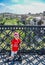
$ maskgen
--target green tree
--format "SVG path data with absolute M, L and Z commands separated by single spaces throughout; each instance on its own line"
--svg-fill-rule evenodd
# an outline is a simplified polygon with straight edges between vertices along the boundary
M 41 19 L 38 23 L 38 25 L 44 24 L 43 23 L 43 21 Z
M 27 18 L 26 19 L 26 24 L 30 24 L 30 20 L 34 18 L 31 16 Z

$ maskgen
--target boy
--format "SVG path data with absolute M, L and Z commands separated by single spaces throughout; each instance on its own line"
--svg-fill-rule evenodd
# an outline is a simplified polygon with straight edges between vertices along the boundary
M 15 53 L 16 55 L 18 51 L 21 43 L 21 39 L 19 38 L 19 34 L 20 33 L 16 32 L 14 34 L 14 39 L 11 40 L 11 55 L 7 61 L 7 62 L 13 60 L 14 56 Z M 20 58 L 21 58 L 21 57 L 20 56 Z

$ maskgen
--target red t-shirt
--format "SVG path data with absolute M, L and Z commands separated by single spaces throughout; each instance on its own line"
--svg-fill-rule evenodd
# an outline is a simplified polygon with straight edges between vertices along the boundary
M 11 40 L 12 50 L 12 51 L 16 52 L 14 51 L 18 51 L 19 45 L 21 41 L 20 39 L 15 39 L 15 38 Z

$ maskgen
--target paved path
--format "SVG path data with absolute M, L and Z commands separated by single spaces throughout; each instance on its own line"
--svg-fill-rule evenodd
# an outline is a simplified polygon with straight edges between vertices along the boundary
M 0 65 L 45 65 L 45 55 L 40 55 L 42 56 L 38 55 L 30 55 L 26 54 L 28 55 L 25 54 L 23 55 L 22 56 L 22 63 L 20 63 L 17 61 L 13 62 L 15 63 L 11 62 L 5 63 L 4 62 L 6 59 L 6 55 L 2 56 L 4 55 L 0 55 Z

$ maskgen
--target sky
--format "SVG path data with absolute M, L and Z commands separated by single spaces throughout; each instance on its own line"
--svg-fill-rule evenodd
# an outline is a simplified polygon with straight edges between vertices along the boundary
M 31 14 L 35 13 L 33 14 L 38 13 L 45 11 L 45 0 L 0 0 L 0 13 L 8 12 L 11 13 L 20 14 L 24 14 L 33 13 Z

